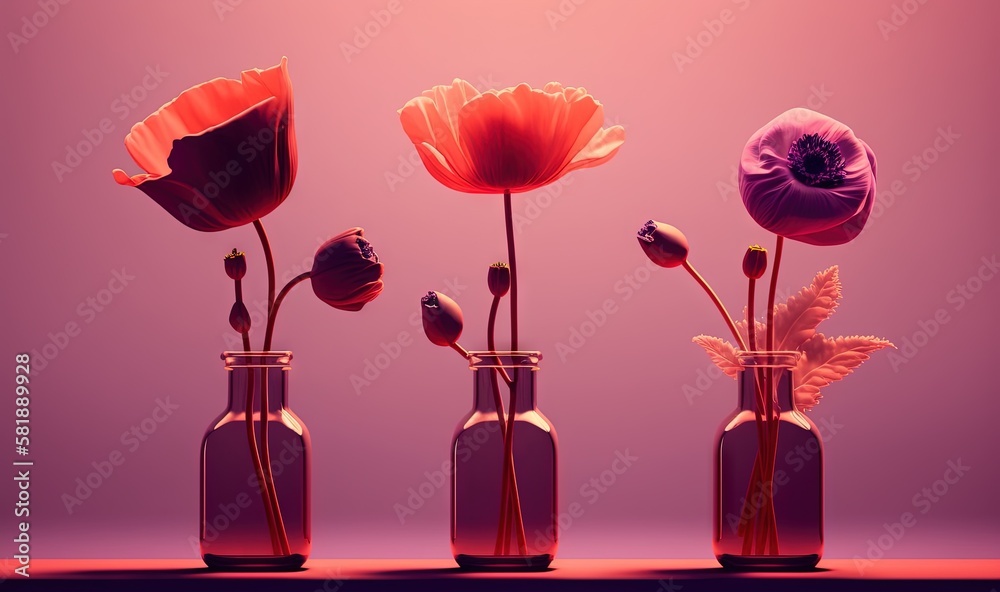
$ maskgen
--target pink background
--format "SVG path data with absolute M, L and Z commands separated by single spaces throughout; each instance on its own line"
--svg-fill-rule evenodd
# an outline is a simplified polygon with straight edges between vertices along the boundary
M 387 268 L 385 293 L 359 315 L 334 311 L 300 288 L 292 293 L 280 317 L 275 346 L 293 350 L 292 405 L 311 429 L 314 446 L 314 556 L 447 557 L 447 490 L 438 491 L 402 525 L 393 510 L 445 460 L 453 426 L 471 404 L 471 379 L 457 355 L 430 345 L 409 321 L 423 292 L 458 284 L 468 326 L 462 341 L 469 348 L 484 347 L 487 264 L 505 258 L 500 199 L 454 193 L 400 162 L 416 155 L 397 122 L 396 109 L 428 87 L 462 77 L 483 88 L 554 80 L 584 86 L 605 104 L 608 121 L 626 126 L 627 142 L 606 166 L 573 174 L 557 187 L 515 197 L 521 270 L 522 344 L 545 352 L 538 401 L 559 429 L 563 507 L 581 501 L 587 510 L 561 533 L 565 557 L 709 557 L 711 434 L 736 401 L 731 380 L 703 378 L 709 361 L 689 339 L 699 333 L 722 335 L 725 328 L 695 284 L 679 270 L 647 273 L 633 234 L 649 216 L 681 226 L 692 242 L 692 259 L 736 312 L 746 292 L 738 264 L 748 243 L 774 243 L 748 216 L 731 184 L 742 145 L 757 128 L 788 107 L 810 105 L 848 124 L 877 151 L 880 201 L 865 233 L 847 246 L 825 248 L 789 243 L 780 281 L 782 290 L 798 289 L 818 270 L 839 263 L 847 299 L 823 329 L 830 334 L 875 334 L 912 347 L 895 366 L 883 351 L 847 381 L 831 386 L 812 418 L 841 426 L 827 444 L 827 556 L 853 558 L 915 505 L 913 497 L 943 477 L 949 459 L 972 467 L 885 553 L 887 557 L 996 557 L 1000 551 L 1000 489 L 994 419 L 1000 409 L 994 371 L 1000 279 L 978 280 L 982 259 L 998 256 L 996 173 L 996 3 L 890 0 L 813 3 L 715 0 L 695 3 L 528 2 L 243 2 L 219 16 L 228 1 L 70 2 L 17 48 L 0 47 L 4 81 L 4 196 L 0 205 L 0 264 L 3 274 L 2 374 L 13 391 L 13 356 L 59 340 L 66 346 L 32 376 L 32 533 L 35 557 L 196 556 L 198 447 L 203 430 L 226 402 L 222 362 L 232 288 L 220 260 L 234 246 L 247 251 L 251 267 L 245 290 L 256 300 L 264 295 L 263 261 L 252 228 L 202 235 L 179 225 L 141 192 L 114 184 L 111 169 L 138 172 L 121 143 L 130 126 L 191 85 L 290 58 L 300 159 L 297 182 L 289 200 L 265 221 L 275 247 L 279 276 L 300 272 L 319 242 L 353 225 L 363 225 Z M 115 449 L 127 460 L 70 515 L 61 498 Z M 166 397 L 180 407 L 133 453 L 119 439 Z M 640 459 L 591 505 L 579 490 L 625 450 Z M 51 166 L 107 117 L 113 130 L 60 181 Z M 609 298 L 617 308 L 565 363 L 555 351 Z M 349 381 L 402 333 L 406 346 L 359 395 Z M 18 33 L 40 6 L 33 0 L 0 4 L 2 33 Z M 135 278 L 107 303 L 113 270 L 123 269 Z M 375 33 L 349 61 L 342 51 L 364 28 Z M 948 320 L 930 336 L 919 334 L 942 308 Z M 141 91 L 148 67 L 167 74 Z M 70 321 L 81 328 L 68 342 L 57 335 Z M 3 396 L 0 417 L 13 418 L 13 397 Z M 14 504 L 12 481 L 5 477 L 1 499 Z M 950 142 L 934 143 L 942 128 L 959 135 Z M 99 296 L 107 302 L 98 313 L 86 300 Z M 680 69 L 673 54 L 695 56 Z M 119 98 L 134 91 L 134 109 Z M 952 291 L 968 283 L 970 298 Z

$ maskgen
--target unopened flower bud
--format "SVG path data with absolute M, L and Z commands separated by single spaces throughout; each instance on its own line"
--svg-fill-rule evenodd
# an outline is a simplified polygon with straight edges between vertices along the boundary
M 672 268 L 682 265 L 687 259 L 689 248 L 687 239 L 680 230 L 670 225 L 657 222 L 649 219 L 637 234 L 637 240 L 648 258 L 657 265 L 667 268 Z
M 231 253 L 226 255 L 224 259 L 225 269 L 228 276 L 234 280 L 241 280 L 245 275 L 247 269 L 245 255 L 234 248 Z
M 489 289 L 494 297 L 501 297 L 507 294 L 510 288 L 511 278 L 509 265 L 500 261 L 491 265 L 488 272 L 488 283 Z
M 382 292 L 384 267 L 369 241 L 363 238 L 363 228 L 353 228 L 329 240 L 318 249 L 315 255 L 310 277 L 314 294 L 326 303 L 341 310 L 356 312 Z
M 251 326 L 251 317 L 246 307 L 243 302 L 239 301 L 233 304 L 230 314 L 229 321 L 233 329 L 237 332 L 241 334 L 249 333 Z
M 753 245 L 748 248 L 744 257 L 742 265 L 743 271 L 747 278 L 755 280 L 761 278 L 764 274 L 767 268 L 767 253 L 766 249 L 757 245 Z
M 463 317 L 461 309 L 457 303 L 447 296 L 438 292 L 431 291 L 421 298 L 422 319 L 424 331 L 430 341 L 438 346 L 451 346 L 457 342 L 462 332 L 464 325 Z

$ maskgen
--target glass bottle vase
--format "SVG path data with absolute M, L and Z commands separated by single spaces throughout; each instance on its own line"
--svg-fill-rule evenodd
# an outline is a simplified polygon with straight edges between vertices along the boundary
M 200 544 L 203 561 L 210 567 L 292 569 L 302 566 L 309 555 L 311 546 L 310 519 L 310 479 L 311 447 L 309 434 L 303 422 L 288 407 L 288 380 L 291 352 L 226 352 L 222 353 L 228 380 L 228 407 L 209 427 L 203 438 L 201 452 L 201 507 Z M 261 430 L 266 419 L 266 432 Z
M 715 439 L 713 547 L 717 559 L 724 567 L 744 569 L 803 569 L 815 567 L 821 557 L 823 548 L 823 441 L 815 424 L 793 404 L 792 371 L 800 355 L 796 352 L 741 352 L 738 407 L 721 425 Z
M 456 562 L 464 568 L 513 570 L 545 569 L 554 558 L 558 544 L 557 505 L 557 438 L 553 426 L 536 406 L 536 379 L 541 355 L 537 352 L 470 352 L 470 368 L 473 372 L 473 408 L 460 422 L 453 436 L 451 449 L 452 475 L 451 526 L 451 546 Z M 512 417 L 513 429 L 504 428 Z M 498 414 L 498 401 L 503 411 Z

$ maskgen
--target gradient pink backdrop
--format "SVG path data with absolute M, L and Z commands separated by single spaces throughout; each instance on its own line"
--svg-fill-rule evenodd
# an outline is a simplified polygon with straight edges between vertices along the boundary
M 825 249 L 790 243 L 781 276 L 781 289 L 796 289 L 827 265 L 840 264 L 846 301 L 824 330 L 833 334 L 872 333 L 903 344 L 942 308 L 950 320 L 895 368 L 883 351 L 847 381 L 831 386 L 812 418 L 842 425 L 827 444 L 827 556 L 865 555 L 869 544 L 957 459 L 973 468 L 885 553 L 889 557 L 998 557 L 1000 546 L 995 340 L 1000 279 L 976 282 L 982 259 L 998 256 L 996 34 L 1000 6 L 989 2 L 860 1 L 814 4 L 736 0 L 647 5 L 559 0 L 504 2 L 243 2 L 219 16 L 220 0 L 69 2 L 24 45 L 0 48 L 4 82 L 4 196 L 0 206 L 0 263 L 3 274 L 2 372 L 13 390 L 13 354 L 42 348 L 72 320 L 82 329 L 32 380 L 32 532 L 35 557 L 196 556 L 188 540 L 197 533 L 198 448 L 203 430 L 226 402 L 222 352 L 232 286 L 222 271 L 222 255 L 235 246 L 247 251 L 251 266 L 245 289 L 258 300 L 265 290 L 259 247 L 251 228 L 202 235 L 180 225 L 137 190 L 116 186 L 111 169 L 138 172 L 121 143 L 130 126 L 191 85 L 290 58 L 300 159 L 297 182 L 289 200 L 265 221 L 275 247 L 279 277 L 307 266 L 318 242 L 353 225 L 363 225 L 387 267 L 386 292 L 359 315 L 332 310 L 299 288 L 282 311 L 275 346 L 294 350 L 291 403 L 311 428 L 314 446 L 314 556 L 447 557 L 447 490 L 440 490 L 402 525 L 392 508 L 444 461 L 454 424 L 471 404 L 471 376 L 454 353 L 431 346 L 409 321 L 423 292 L 457 283 L 469 326 L 462 342 L 471 349 L 484 346 L 487 264 L 505 258 L 500 199 L 454 193 L 400 163 L 414 155 L 395 110 L 426 88 L 461 76 L 482 87 L 555 81 L 584 86 L 604 103 L 609 121 L 626 126 L 628 141 L 608 165 L 572 174 L 555 189 L 516 197 L 514 210 L 528 221 L 519 231 L 523 345 L 545 351 L 538 398 L 561 436 L 561 506 L 581 501 L 587 511 L 562 532 L 564 557 L 709 557 L 711 440 L 717 425 L 735 404 L 735 386 L 728 378 L 698 384 L 709 363 L 690 336 L 725 332 L 706 298 L 683 273 L 657 269 L 627 300 L 623 284 L 646 263 L 632 236 L 649 216 L 679 225 L 691 239 L 693 260 L 734 310 L 740 309 L 745 288 L 737 267 L 747 244 L 772 240 L 750 220 L 731 184 L 742 145 L 757 128 L 788 107 L 809 105 L 849 124 L 879 155 L 880 205 L 864 233 L 850 245 Z M 127 460 L 71 515 L 61 498 L 115 449 Z M 180 408 L 132 453 L 119 438 L 167 396 Z M 114 130 L 59 181 L 51 166 L 106 117 Z M 591 505 L 579 490 L 625 450 L 640 459 Z M 609 298 L 618 310 L 564 363 L 555 350 Z M 405 330 L 411 340 L 360 396 L 349 381 Z M 16 0 L 0 5 L 2 33 L 17 32 L 41 8 L 34 0 Z M 97 315 L 85 311 L 121 268 L 136 277 Z M 142 83 L 148 67 L 167 73 L 133 109 L 115 101 Z M 348 61 L 343 50 L 366 27 L 377 34 Z M 943 152 L 932 149 L 941 128 L 959 135 Z M 969 281 L 978 291 L 971 300 L 950 291 Z M 387 25 L 370 24 L 391 5 L 398 9 Z M 926 151 L 937 160 L 924 170 L 912 160 Z M 12 481 L 4 477 L 1 498 L 14 503 Z M 0 417 L 13 417 L 13 397 L 4 397 Z M 673 54 L 697 55 L 680 69 Z M 684 385 L 705 390 L 689 401 Z

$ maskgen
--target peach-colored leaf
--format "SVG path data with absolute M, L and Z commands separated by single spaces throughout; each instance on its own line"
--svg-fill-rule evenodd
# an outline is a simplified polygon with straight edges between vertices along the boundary
M 718 366 L 725 374 L 735 379 L 738 375 L 741 369 L 737 354 L 737 350 L 732 343 L 723 340 L 719 338 L 705 335 L 700 335 L 693 338 L 692 341 L 703 347 L 708 354 L 712 362 Z
M 749 345 L 751 341 L 748 334 L 748 324 L 747 315 L 748 311 L 746 306 L 743 307 L 743 320 L 736 322 L 737 330 L 750 349 L 755 349 Z M 755 337 L 757 350 L 763 350 L 766 336 L 766 324 L 758 319 L 755 323 Z
M 871 353 L 886 347 L 895 347 L 890 341 L 872 336 L 856 336 L 828 338 L 821 333 L 816 333 L 798 348 L 803 353 L 794 371 L 794 395 L 796 406 L 803 410 L 809 410 L 816 406 L 822 396 L 819 391 L 828 384 L 842 379 L 869 358 Z
M 811 284 L 788 299 L 786 303 L 776 305 L 774 320 L 774 350 L 799 350 L 800 346 L 815 335 L 819 324 L 831 316 L 838 304 L 841 297 L 841 285 L 839 279 L 838 267 L 834 265 L 816 275 Z M 764 339 L 759 339 L 759 348 L 764 349 Z

